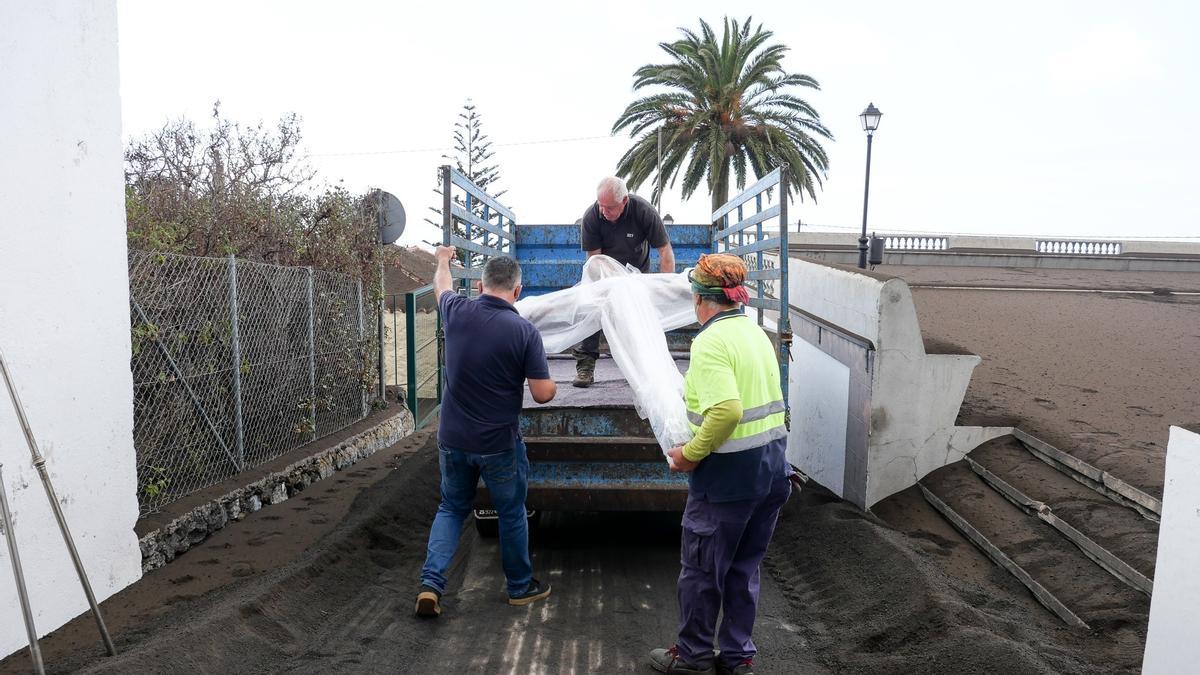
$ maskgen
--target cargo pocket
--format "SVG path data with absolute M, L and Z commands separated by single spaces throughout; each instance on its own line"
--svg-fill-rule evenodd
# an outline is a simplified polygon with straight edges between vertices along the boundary
M 713 547 L 715 526 L 707 523 L 685 522 L 683 529 L 681 552 L 681 563 L 683 567 L 711 574 L 713 566 Z

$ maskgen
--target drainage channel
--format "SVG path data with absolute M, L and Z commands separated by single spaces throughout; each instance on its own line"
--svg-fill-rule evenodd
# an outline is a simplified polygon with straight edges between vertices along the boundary
M 1154 553 L 1158 534 L 1148 496 L 1111 477 L 1106 481 L 1103 472 L 1022 432 L 986 443 L 971 454 L 966 461 L 936 471 L 920 482 L 925 499 L 949 522 L 996 563 L 1022 582 L 1040 602 L 1068 625 L 1079 627 L 1094 627 L 1128 621 L 1131 617 L 1146 620 L 1153 583 Z

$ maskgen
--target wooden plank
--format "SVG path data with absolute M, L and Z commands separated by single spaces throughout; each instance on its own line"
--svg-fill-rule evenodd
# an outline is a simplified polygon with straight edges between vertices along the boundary
M 713 213 L 711 218 L 711 222 L 716 222 L 725 215 L 733 211 L 736 207 L 745 203 L 760 193 L 771 187 L 778 184 L 781 176 L 781 169 L 777 168 L 762 178 L 746 190 L 726 203 Z
M 476 242 L 465 239 L 453 234 L 449 236 L 451 245 L 459 247 L 472 252 L 491 257 L 505 255 L 503 252 L 495 248 L 484 246 Z
M 777 236 L 758 241 L 754 243 L 731 248 L 720 252 L 732 255 L 739 256 L 760 251 L 764 251 L 772 249 L 779 249 L 783 243 L 782 237 Z
M 1089 629 L 1086 623 L 1076 615 L 1018 564 L 1010 558 L 967 521 L 925 487 L 921 482 L 917 483 L 927 501 L 958 530 L 997 564 L 1008 571 L 1026 586 L 1040 603 L 1069 625 L 1078 628 Z
M 1073 478 L 1077 481 L 1118 502 L 1135 509 L 1149 520 L 1157 522 L 1162 510 L 1161 500 L 1157 499 L 1102 470 L 1059 449 L 1029 434 L 1018 428 L 1014 428 L 1013 435 L 1036 457 Z
M 469 193 L 511 221 L 516 222 L 516 217 L 514 213 L 480 188 L 455 169 L 451 168 L 450 173 L 451 180 L 453 183 Z
M 1039 501 L 1034 500 L 968 456 L 966 460 L 971 469 L 1009 501 L 1048 524 L 1064 536 L 1082 551 L 1086 556 L 1121 582 L 1149 596 L 1152 594 L 1153 586 L 1152 580 L 1055 514 L 1051 506 Z
M 451 208 L 452 216 L 460 221 L 467 222 L 491 233 L 511 241 L 515 238 L 513 234 L 505 230 L 499 225 L 487 221 L 455 204 Z
M 713 240 L 720 239 L 748 228 L 780 215 L 780 205 L 776 204 L 761 212 L 755 214 L 735 224 L 717 232 Z

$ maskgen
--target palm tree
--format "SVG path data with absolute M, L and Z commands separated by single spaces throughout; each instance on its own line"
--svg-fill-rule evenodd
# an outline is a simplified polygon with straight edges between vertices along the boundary
M 750 18 L 743 25 L 726 17 L 723 36 L 719 41 L 709 24 L 701 20 L 699 35 L 682 27 L 683 39 L 659 45 L 672 59 L 667 63 L 641 66 L 635 73 L 635 90 L 653 86 L 667 89 L 632 102 L 613 125 L 613 134 L 628 129 L 635 142 L 619 161 L 617 171 L 635 189 L 656 172 L 658 159 L 658 131 L 662 130 L 662 175 L 655 177 L 654 196 L 668 177 L 672 186 L 683 169 L 682 195 L 686 200 L 706 178 L 714 211 L 728 200 L 731 168 L 738 189 L 745 188 L 748 165 L 759 178 L 783 163 L 788 163 L 791 192 L 803 199 L 805 192 L 814 200 L 829 163 L 819 139 L 833 139 L 810 104 L 786 91 L 795 86 L 820 90 L 817 81 L 809 75 L 787 73 L 781 65 L 787 46 L 766 43 L 774 34 L 759 26 L 751 33 Z

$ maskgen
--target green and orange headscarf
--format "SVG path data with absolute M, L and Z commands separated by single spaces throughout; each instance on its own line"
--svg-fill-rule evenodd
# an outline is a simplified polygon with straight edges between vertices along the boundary
M 747 269 L 740 257 L 728 254 L 708 254 L 702 255 L 689 278 L 693 293 L 705 297 L 723 297 L 733 302 L 745 303 L 749 302 L 749 293 L 745 285 Z

